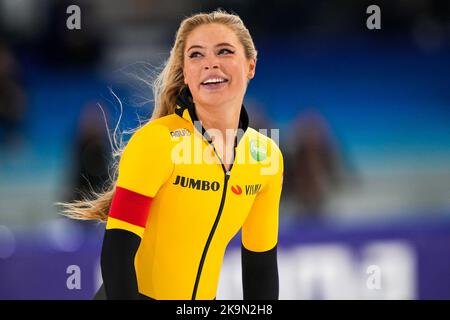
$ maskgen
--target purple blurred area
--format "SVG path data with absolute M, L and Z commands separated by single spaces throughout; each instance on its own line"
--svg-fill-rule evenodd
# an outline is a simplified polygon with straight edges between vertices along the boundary
M 251 126 L 257 129 L 280 129 L 280 145 L 285 161 L 284 189 L 280 209 L 280 298 L 292 299 L 450 299 L 450 50 L 450 2 L 437 0 L 377 1 L 381 11 L 381 30 L 366 29 L 367 9 L 372 1 L 232 1 L 227 3 L 212 1 L 133 1 L 126 4 L 119 0 L 67 1 L 0 0 L 0 299 L 91 299 L 101 282 L 99 259 L 104 224 L 71 222 L 59 214 L 56 202 L 81 199 L 107 187 L 112 157 L 108 138 L 120 116 L 119 132 L 132 129 L 150 117 L 152 110 L 151 80 L 168 55 L 179 22 L 187 15 L 220 7 L 239 14 L 251 32 L 258 51 L 256 77 L 250 83 L 244 103 L 249 111 Z M 239 241 L 237 235 L 227 252 L 217 298 L 231 299 L 240 295 L 239 261 L 235 259 Z M 81 8 L 81 30 L 69 30 L 66 25 L 68 6 L 76 4 Z M 369 288 L 367 268 L 374 265 L 381 269 L 381 288 Z M 68 288 L 75 283 L 70 266 L 77 266 L 81 273 L 81 288 Z

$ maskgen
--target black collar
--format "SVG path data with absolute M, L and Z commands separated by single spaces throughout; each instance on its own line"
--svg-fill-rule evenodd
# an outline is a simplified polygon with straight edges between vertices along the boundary
M 211 144 L 212 140 L 207 133 L 205 129 L 198 119 L 195 109 L 195 104 L 193 101 L 192 95 L 188 87 L 186 86 L 181 91 L 177 98 L 177 106 L 175 109 L 175 113 L 179 116 L 186 119 L 185 114 L 186 109 L 190 118 L 190 119 L 195 126 L 198 131 L 202 133 L 203 137 Z M 246 132 L 249 125 L 249 119 L 248 114 L 244 106 L 242 104 L 240 115 L 238 128 Z M 238 133 L 235 143 L 236 147 L 241 137 Z

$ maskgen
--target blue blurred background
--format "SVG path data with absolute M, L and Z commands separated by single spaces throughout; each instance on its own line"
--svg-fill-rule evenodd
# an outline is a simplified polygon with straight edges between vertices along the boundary
M 76 1 L 0 0 L 0 299 L 90 299 L 101 282 L 99 259 L 104 224 L 70 221 L 60 215 L 55 202 L 80 199 L 80 192 L 105 188 L 112 157 L 107 132 L 112 133 L 120 115 L 119 131 L 132 129 L 150 117 L 152 110 L 150 81 L 167 57 L 180 21 L 187 15 L 220 7 L 239 14 L 253 35 L 258 52 L 257 72 L 248 89 L 245 101 L 253 128 L 280 128 L 280 145 L 286 161 L 284 188 L 280 209 L 280 299 L 450 299 L 450 5 L 448 1 L 417 0 L 376 1 L 381 9 L 381 30 L 368 30 L 366 25 L 368 1 L 207 1 L 126 1 L 112 0 Z M 226 251 L 217 299 L 242 299 L 238 234 Z M 66 8 L 75 3 L 81 8 L 81 30 L 68 30 Z M 81 272 L 81 288 L 70 288 L 71 266 L 77 266 Z

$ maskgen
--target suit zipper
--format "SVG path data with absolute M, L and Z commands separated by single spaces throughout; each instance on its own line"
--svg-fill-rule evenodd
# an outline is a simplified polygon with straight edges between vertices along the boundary
M 224 181 L 224 185 L 223 189 L 222 196 L 219 208 L 215 221 L 211 230 L 203 251 L 199 266 L 193 291 L 192 296 L 192 300 L 195 300 L 202 271 L 204 263 L 209 247 L 218 224 L 224 207 L 227 189 L 228 181 L 230 177 L 230 173 L 233 163 L 231 165 L 229 170 L 227 171 L 224 165 L 222 160 L 218 154 L 213 145 L 213 148 L 222 165 L 222 168 L 225 174 Z

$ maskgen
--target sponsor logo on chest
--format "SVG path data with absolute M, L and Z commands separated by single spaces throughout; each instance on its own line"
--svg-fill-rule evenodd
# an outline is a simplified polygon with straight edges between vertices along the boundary
M 216 181 L 210 181 L 191 178 L 178 175 L 173 183 L 173 185 L 178 185 L 182 187 L 205 191 L 218 191 L 220 188 L 220 183 Z
M 259 192 L 261 188 L 261 184 L 251 184 L 249 185 L 245 185 L 245 186 L 244 190 L 240 185 L 235 185 L 231 186 L 231 189 L 234 194 L 239 195 L 243 194 L 245 190 L 245 195 L 255 195 Z

